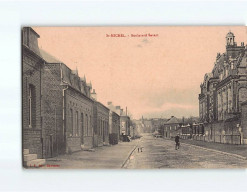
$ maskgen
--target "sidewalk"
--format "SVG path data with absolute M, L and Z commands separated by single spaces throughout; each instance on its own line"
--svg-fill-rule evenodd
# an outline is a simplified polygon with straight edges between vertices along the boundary
M 120 169 L 121 167 L 137 144 L 138 142 L 138 138 L 137 140 L 133 140 L 130 142 L 120 142 L 119 144 L 94 148 L 94 151 L 80 151 L 72 153 L 71 155 L 67 154 L 61 155 L 57 157 L 46 159 L 46 164 L 44 167 L 40 167 L 46 169 L 52 168 L 67 169 Z
M 236 154 L 244 157 L 247 158 L 247 145 L 238 145 L 224 144 L 220 143 L 208 142 L 193 140 L 188 140 L 180 139 L 180 142 L 183 143 L 194 145 L 206 148 L 208 149 L 212 149 L 217 150 L 223 152 L 234 154 Z

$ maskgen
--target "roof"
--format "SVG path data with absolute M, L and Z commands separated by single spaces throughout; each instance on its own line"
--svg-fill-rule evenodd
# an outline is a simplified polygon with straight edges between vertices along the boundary
M 173 116 L 164 124 L 178 124 L 179 122 L 177 118 Z
M 226 37 L 230 36 L 234 36 L 234 35 L 231 31 L 227 33 Z
M 40 48 L 39 50 L 40 50 L 41 57 L 48 63 L 64 63 L 62 62 L 61 61 L 57 59 L 53 56 L 47 52 Z

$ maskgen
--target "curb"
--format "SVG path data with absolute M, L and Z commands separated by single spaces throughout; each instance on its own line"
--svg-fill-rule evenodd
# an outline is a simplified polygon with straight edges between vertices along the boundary
M 195 147 L 199 148 L 204 150 L 211 151 L 222 154 L 227 155 L 234 156 L 232 157 L 238 158 L 243 160 L 247 160 L 247 158 L 243 156 L 231 153 L 221 151 L 213 149 L 211 149 L 195 145 L 191 144 L 183 143 L 183 145 L 186 145 L 192 147 L 192 146 Z
M 130 157 L 133 153 L 137 147 L 139 142 L 138 140 L 138 142 L 133 148 L 128 155 L 128 156 L 124 162 L 123 163 L 121 167 L 121 168 L 125 168 L 124 167 L 128 161 Z

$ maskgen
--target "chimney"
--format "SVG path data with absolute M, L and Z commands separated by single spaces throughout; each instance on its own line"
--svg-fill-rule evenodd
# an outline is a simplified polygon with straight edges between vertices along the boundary
M 29 49 L 38 55 L 41 56 L 38 44 L 38 39 L 40 38 L 39 34 L 30 27 L 23 27 L 22 30 L 22 44 L 28 47 L 29 47 Z
M 115 109 L 116 107 L 116 113 L 120 116 L 121 113 L 120 106 L 116 106 Z
M 95 90 L 94 88 L 92 94 L 91 92 L 91 97 L 95 100 L 97 101 L 97 95 L 95 91 Z
M 112 105 L 112 102 L 110 101 L 106 103 L 108 104 L 106 105 Z

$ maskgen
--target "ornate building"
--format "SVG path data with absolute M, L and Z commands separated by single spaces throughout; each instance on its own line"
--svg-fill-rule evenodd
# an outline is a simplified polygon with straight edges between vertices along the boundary
M 229 32 L 226 36 L 226 52 L 222 54 L 218 53 L 214 65 L 212 72 L 205 74 L 203 82 L 200 87 L 201 87 L 201 92 L 199 95 L 199 111 L 200 121 L 204 123 L 222 123 L 226 124 L 228 120 L 229 121 L 236 121 L 236 123 L 240 123 L 241 109 L 241 103 L 247 100 L 247 72 L 246 68 L 247 60 L 247 50 L 242 41 L 239 47 L 235 41 L 235 37 L 233 33 Z M 227 128 L 224 124 L 221 129 L 219 127 L 219 131 L 227 132 Z M 210 130 L 212 132 L 212 126 Z

